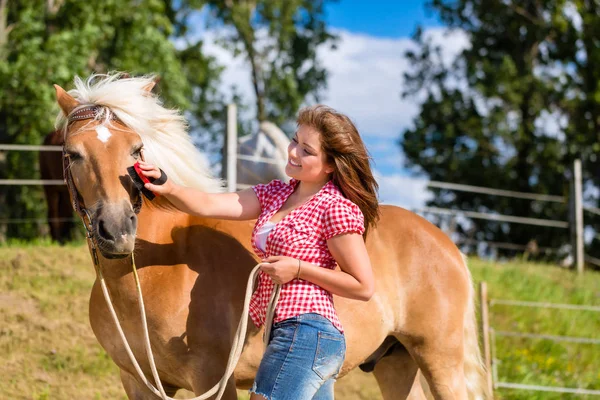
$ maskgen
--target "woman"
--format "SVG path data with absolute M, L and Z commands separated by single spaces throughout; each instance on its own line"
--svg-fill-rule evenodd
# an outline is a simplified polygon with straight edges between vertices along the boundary
M 263 260 L 257 286 L 250 303 L 250 316 L 257 326 L 264 324 L 266 309 L 274 283 L 282 285 L 269 344 L 261 362 L 251 393 L 251 400 L 316 399 L 334 399 L 333 385 L 343 363 L 345 352 L 343 329 L 334 308 L 332 294 L 368 302 L 375 290 L 371 266 L 362 235 L 375 224 L 378 216 L 377 185 L 371 172 L 368 154 L 356 128 L 349 118 L 326 106 L 319 105 L 302 109 L 297 120 L 298 129 L 289 146 L 286 174 L 292 178 L 289 184 L 277 180 L 235 193 L 210 194 L 177 185 L 168 180 L 164 185 L 145 184 L 147 189 L 163 195 L 182 211 L 199 216 L 242 220 L 257 219 L 252 236 L 252 246 L 257 255 Z M 160 170 L 147 163 L 140 163 L 143 173 L 150 178 L 159 178 Z

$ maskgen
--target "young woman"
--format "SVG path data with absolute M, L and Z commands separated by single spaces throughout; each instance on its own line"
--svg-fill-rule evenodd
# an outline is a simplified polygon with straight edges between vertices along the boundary
M 369 156 L 356 128 L 348 117 L 326 106 L 318 105 L 302 109 L 297 120 L 298 128 L 288 149 L 287 175 L 292 178 L 289 184 L 277 180 L 235 193 L 210 194 L 177 185 L 168 180 L 164 185 L 145 184 L 148 189 L 165 196 L 179 209 L 190 214 L 208 217 L 244 220 L 257 219 L 252 236 L 252 248 L 263 261 L 257 287 L 250 303 L 250 316 L 257 326 L 264 324 L 266 309 L 274 283 L 282 285 L 269 344 L 260 365 L 251 393 L 251 400 L 318 399 L 334 399 L 333 385 L 342 365 L 346 350 L 342 326 L 335 311 L 332 294 L 368 302 L 375 290 L 371 266 L 362 235 L 375 224 L 378 217 L 377 184 L 372 175 Z M 147 163 L 140 163 L 144 174 L 152 179 L 161 176 L 158 168 Z

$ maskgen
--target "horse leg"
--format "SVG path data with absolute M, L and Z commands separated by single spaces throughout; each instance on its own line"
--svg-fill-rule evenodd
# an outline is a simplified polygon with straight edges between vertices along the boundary
M 123 387 L 126 393 L 129 400 L 152 400 L 161 399 L 161 397 L 156 395 L 151 391 L 147 387 L 144 383 L 139 381 L 135 376 L 121 369 L 120 371 L 120 375 Z M 170 397 L 174 396 L 178 389 L 171 387 L 167 387 L 163 384 L 164 389 L 166 394 Z
M 418 366 L 404 347 L 400 346 L 396 346 L 391 354 L 387 355 L 376 363 L 373 372 L 384 400 L 401 399 L 417 400 L 426 399 L 418 378 Z
M 192 390 L 197 397 L 205 393 L 215 386 L 223 377 L 223 373 L 225 372 L 227 359 L 225 358 L 220 358 L 219 360 L 207 359 L 195 364 L 190 370 L 193 371 L 198 371 L 193 375 Z M 221 398 L 224 400 L 237 400 L 237 393 L 235 383 L 235 377 L 233 376 L 228 380 L 226 388 Z M 216 396 L 211 396 L 210 398 L 216 398 Z
M 462 399 L 468 399 L 464 369 L 464 358 L 462 334 L 462 323 L 460 332 L 436 334 L 435 338 L 428 338 L 411 349 L 412 354 L 423 374 L 435 399 L 439 400 Z

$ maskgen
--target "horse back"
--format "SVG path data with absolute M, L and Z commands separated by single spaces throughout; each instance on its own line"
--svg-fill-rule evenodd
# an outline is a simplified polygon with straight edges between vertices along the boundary
M 354 368 L 379 347 L 386 337 L 394 336 L 408 348 L 428 335 L 436 324 L 457 317 L 452 314 L 450 305 L 466 302 L 470 281 L 461 253 L 451 240 L 437 227 L 418 215 L 399 207 L 385 205 L 380 207 L 381 215 L 376 227 L 367 235 L 366 244 L 374 274 L 376 290 L 370 301 L 364 303 L 335 296 L 335 304 L 346 332 L 348 351 L 344 372 Z

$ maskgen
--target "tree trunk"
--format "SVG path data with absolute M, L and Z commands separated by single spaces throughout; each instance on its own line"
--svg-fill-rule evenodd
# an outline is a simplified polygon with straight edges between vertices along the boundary
M 7 20 L 8 16 L 7 3 L 8 0 L 0 0 L 0 60 L 3 60 L 5 57 L 5 47 L 8 41 L 8 36 L 14 25 L 7 25 L 8 21 Z

